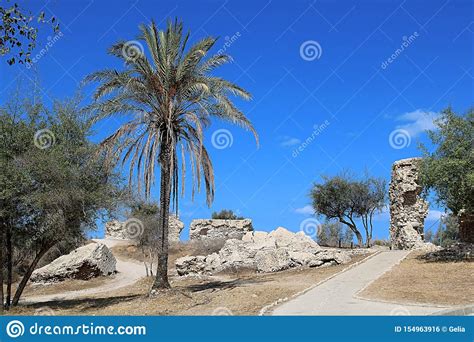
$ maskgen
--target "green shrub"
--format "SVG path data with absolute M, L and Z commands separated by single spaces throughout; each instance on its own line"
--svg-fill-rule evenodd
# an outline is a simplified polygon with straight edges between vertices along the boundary
M 212 215 L 212 219 L 221 219 L 236 220 L 240 220 L 244 219 L 244 217 L 238 216 L 231 210 L 228 210 L 224 209 L 219 212 L 213 212 Z

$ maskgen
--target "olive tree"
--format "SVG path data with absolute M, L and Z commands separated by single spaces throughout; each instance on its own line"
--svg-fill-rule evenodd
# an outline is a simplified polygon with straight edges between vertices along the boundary
M 339 222 L 326 222 L 321 225 L 318 230 L 317 236 L 317 240 L 318 244 L 325 246 L 337 247 L 340 244 L 345 246 L 350 245 L 353 239 L 353 232 L 349 228 L 345 227 Z
M 112 210 L 121 193 L 119 179 L 107 166 L 95 145 L 87 139 L 91 133 L 92 123 L 79 108 L 80 99 L 64 102 L 56 102 L 51 110 L 47 108 L 36 99 L 32 102 L 25 100 L 14 100 L 0 108 L 0 120 L 2 131 L 0 147 L 0 156 L 2 167 L 0 179 L 0 198 L 2 205 L 0 212 L 1 233 L 2 239 L 0 246 L 5 256 L 5 264 L 2 259 L 0 265 L 5 265 L 7 290 L 6 298 L 1 298 L 6 307 L 17 304 L 30 277 L 40 261 L 54 246 L 69 243 L 82 236 L 88 229 L 94 229 L 96 220 Z M 18 269 L 19 284 L 14 294 L 12 289 L 14 257 L 24 260 L 24 266 Z
M 356 195 L 359 189 L 358 184 L 345 175 L 340 175 L 332 177 L 323 177 L 323 181 L 320 185 L 315 183 L 310 193 L 314 210 L 316 214 L 323 215 L 329 220 L 335 219 L 346 225 L 352 230 L 356 237 L 360 248 L 363 244 L 363 238 L 356 224 L 355 220 L 357 216 L 358 204 Z
M 370 248 L 373 230 L 373 215 L 385 207 L 386 199 L 386 183 L 385 179 L 366 176 L 363 180 L 354 179 L 345 174 L 332 177 L 323 177 L 323 182 L 320 184 L 315 184 L 310 193 L 314 210 L 316 214 L 323 215 L 329 220 L 335 219 L 344 224 L 355 234 L 359 246 L 363 246 L 363 238 L 357 226 L 357 220 L 360 219 L 364 228 L 366 235 L 366 246 Z
M 367 178 L 357 183 L 356 182 L 357 191 L 355 192 L 356 200 L 356 214 L 361 220 L 366 233 L 366 246 L 370 247 L 373 234 L 373 215 L 377 212 L 381 212 L 386 204 L 387 193 L 386 186 L 386 180 L 382 178 L 368 177 Z
M 159 226 L 159 216 L 160 210 L 158 205 L 154 203 L 149 203 L 141 201 L 136 201 L 130 204 L 131 209 L 128 218 L 132 224 L 138 225 L 140 229 L 135 229 L 136 234 L 133 237 L 142 253 L 146 274 L 148 276 L 153 276 L 153 265 L 158 256 L 157 251 L 155 246 L 159 243 L 159 239 L 160 237 L 158 232 Z
M 447 108 L 441 114 L 439 118 L 435 121 L 436 129 L 427 132 L 433 147 L 432 151 L 427 145 L 419 145 L 424 154 L 421 169 L 421 182 L 425 190 L 427 196 L 430 190 L 435 191 L 437 203 L 449 209 L 455 216 L 463 210 L 469 214 L 474 215 L 474 110 L 470 109 L 465 115 L 457 115 L 451 108 Z

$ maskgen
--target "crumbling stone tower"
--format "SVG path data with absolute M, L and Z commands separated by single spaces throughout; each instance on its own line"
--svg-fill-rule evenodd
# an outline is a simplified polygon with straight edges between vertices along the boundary
M 393 249 L 410 249 L 422 247 L 424 243 L 423 238 L 424 220 L 428 213 L 428 203 L 422 199 L 420 195 L 422 188 L 419 182 L 419 166 L 421 158 L 410 158 L 397 161 L 393 164 L 389 191 L 390 207 L 390 237 Z

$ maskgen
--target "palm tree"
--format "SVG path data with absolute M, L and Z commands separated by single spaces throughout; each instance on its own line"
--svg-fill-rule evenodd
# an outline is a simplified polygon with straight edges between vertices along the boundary
M 156 161 L 160 168 L 160 198 L 158 258 L 156 277 L 152 289 L 170 288 L 167 275 L 168 253 L 168 224 L 171 199 L 177 214 L 179 185 L 181 181 L 181 194 L 184 194 L 184 182 L 187 158 L 192 171 L 192 195 L 201 188 L 201 177 L 204 181 L 208 207 L 212 203 L 214 195 L 214 175 L 211 161 L 204 144 L 203 130 L 210 124 L 210 118 L 214 117 L 232 122 L 252 131 L 258 144 L 258 136 L 251 123 L 242 112 L 238 110 L 229 97 L 233 95 L 249 100 L 251 95 L 236 84 L 210 74 L 214 69 L 230 61 L 230 56 L 223 54 L 208 55 L 217 38 L 206 37 L 188 48 L 190 33 L 184 34 L 182 22 L 169 21 L 165 30 L 159 30 L 154 23 L 140 26 L 141 35 L 133 42 L 118 42 L 109 49 L 109 53 L 125 62 L 123 72 L 112 69 L 95 72 L 87 77 L 86 81 L 99 82 L 92 107 L 96 112 L 98 118 L 121 114 L 134 116 L 101 143 L 109 160 L 114 161 L 129 162 L 129 186 L 136 179 L 139 193 L 144 190 L 145 198 L 149 199 L 151 186 L 154 182 Z M 140 42 L 145 42 L 150 58 L 146 56 Z

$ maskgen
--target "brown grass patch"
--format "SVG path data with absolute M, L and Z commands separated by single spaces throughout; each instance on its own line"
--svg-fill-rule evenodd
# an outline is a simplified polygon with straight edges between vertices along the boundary
M 363 298 L 374 299 L 398 302 L 428 304 L 453 305 L 474 304 L 474 287 L 472 286 L 474 279 L 474 262 L 470 261 L 454 262 L 437 262 L 427 261 L 420 257 L 424 254 L 420 252 L 413 252 L 398 265 L 378 279 L 360 294 Z

